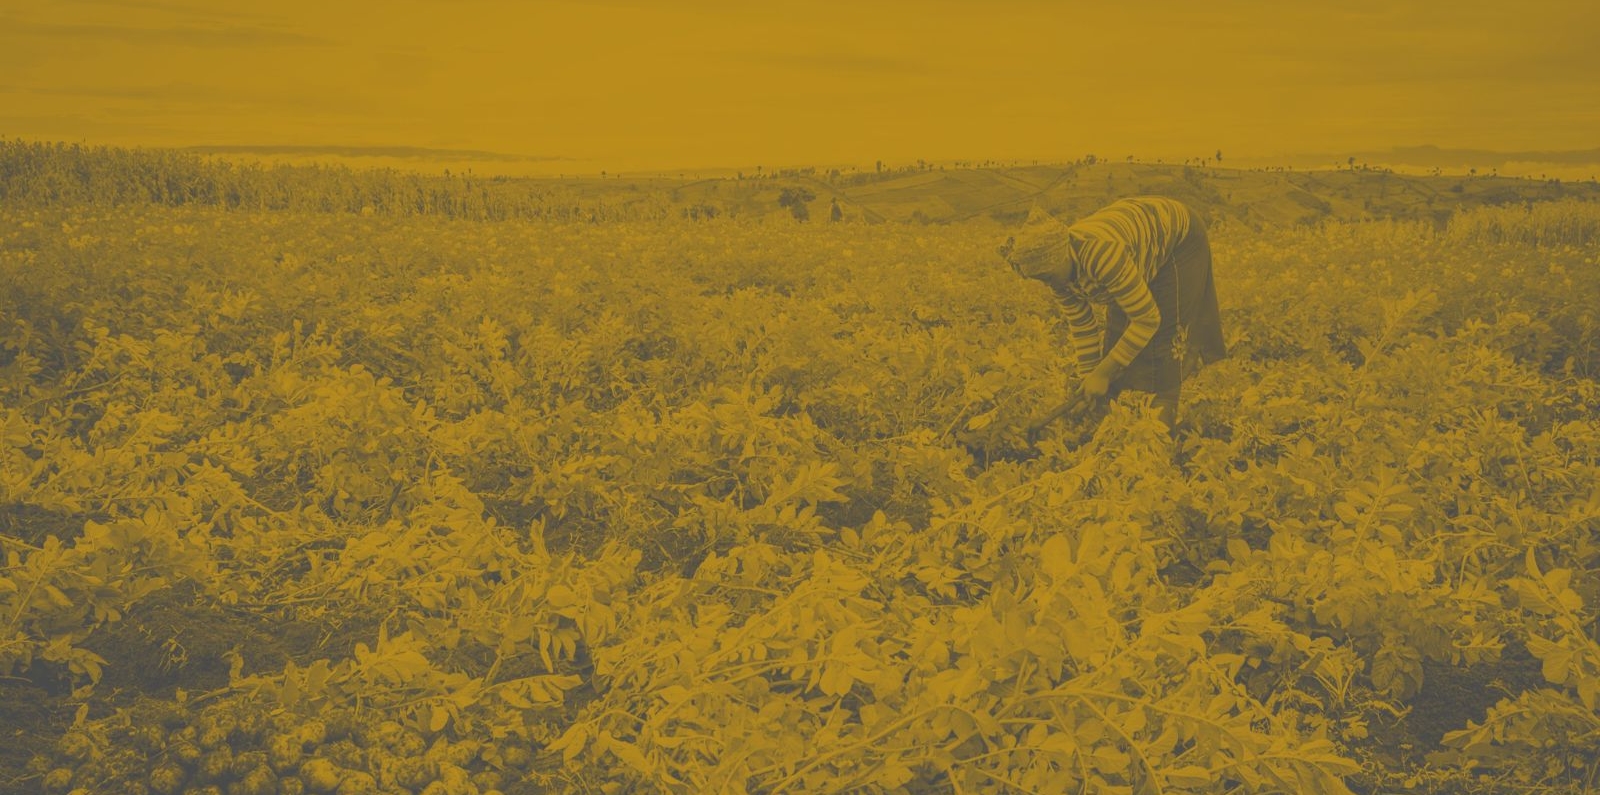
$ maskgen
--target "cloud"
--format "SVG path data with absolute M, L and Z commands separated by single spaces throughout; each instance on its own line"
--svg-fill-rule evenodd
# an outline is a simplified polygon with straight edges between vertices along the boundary
M 549 162 L 569 159 L 561 156 L 537 156 L 481 150 L 437 148 L 408 146 L 268 145 L 213 145 L 184 147 L 185 151 L 201 154 L 226 154 L 363 157 L 430 160 L 444 160 L 498 162 Z
M 296 32 L 255 25 L 230 24 L 217 26 L 175 25 L 148 27 L 112 24 L 23 22 L 12 20 L 13 32 L 27 33 L 46 38 L 69 39 L 92 39 L 136 45 L 207 47 L 242 47 L 326 46 L 335 43 L 327 38 Z
M 842 49 L 816 51 L 748 50 L 729 51 L 722 54 L 725 59 L 746 63 L 767 65 L 804 72 L 831 71 L 867 74 L 912 74 L 925 73 L 931 70 L 928 64 L 916 61 Z
M 238 90 L 217 86 L 204 86 L 193 84 L 139 85 L 117 86 L 24 86 L 0 84 L 0 94 L 11 93 L 22 93 L 35 95 L 93 99 L 115 99 L 212 102 L 216 100 L 238 98 Z
M 366 96 L 330 88 L 319 94 L 274 88 L 198 84 L 187 82 L 171 82 L 162 84 L 25 86 L 0 84 L 0 95 L 25 95 L 69 101 L 92 100 L 94 106 L 119 115 L 156 115 L 255 109 L 271 112 L 306 111 L 323 114 L 338 113 L 372 113 L 380 108 Z
M 221 7 L 214 3 L 209 5 L 191 5 L 175 2 L 162 2 L 158 0 L 69 0 L 68 4 L 118 9 L 137 12 L 151 12 L 195 19 L 263 20 L 264 16 Z
M 16 113 L 0 111 L 0 136 L 79 141 L 90 135 L 96 136 L 94 143 L 177 140 L 191 132 L 188 128 L 173 124 L 160 123 L 168 120 L 135 119 L 122 114 L 112 119 L 78 113 Z

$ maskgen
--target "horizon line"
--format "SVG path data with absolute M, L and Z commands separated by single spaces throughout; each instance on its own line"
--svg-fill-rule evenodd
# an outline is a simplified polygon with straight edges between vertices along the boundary
M 169 151 L 218 156 L 234 155 L 295 158 L 390 159 L 415 161 L 418 173 L 433 173 L 419 168 L 427 163 L 460 162 L 546 164 L 543 173 L 501 174 L 486 172 L 485 176 L 528 177 L 616 178 L 626 175 L 659 177 L 713 173 L 767 176 L 793 171 L 870 170 L 881 163 L 883 171 L 905 171 L 915 164 L 926 170 L 954 165 L 958 168 L 982 168 L 984 163 L 1005 164 L 1013 167 L 1074 165 L 1092 157 L 1101 164 L 1188 165 L 1197 162 L 1216 168 L 1230 168 L 1230 163 L 1245 162 L 1251 167 L 1341 168 L 1340 161 L 1391 157 L 1392 161 L 1363 165 L 1438 167 L 1441 159 L 1461 158 L 1443 165 L 1466 167 L 1518 163 L 1548 163 L 1552 165 L 1600 165 L 1600 148 L 1553 150 L 1497 150 L 1441 147 L 1435 144 L 1393 145 L 1386 150 L 1356 149 L 1341 152 L 1229 155 L 1218 158 L 1207 156 L 1174 159 L 1173 155 L 1104 157 L 1088 153 L 1072 157 L 959 157 L 943 159 L 911 158 L 893 163 L 879 157 L 872 163 L 813 163 L 776 166 L 750 165 L 651 166 L 628 169 L 602 168 L 603 162 L 562 155 L 536 155 L 480 149 L 466 149 L 397 145 L 217 144 L 169 145 L 97 143 L 87 141 L 17 137 L 9 140 L 39 144 L 77 144 L 108 149 Z M 588 168 L 559 170 L 550 166 L 563 163 Z M 1429 163 L 1407 158 L 1426 158 Z

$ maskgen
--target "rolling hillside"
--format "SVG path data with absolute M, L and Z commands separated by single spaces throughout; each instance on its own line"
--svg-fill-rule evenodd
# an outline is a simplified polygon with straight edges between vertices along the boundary
M 817 197 L 810 207 L 812 218 L 826 218 L 831 201 L 837 199 L 847 218 L 896 221 L 949 222 L 988 216 L 1003 222 L 1020 219 L 1035 202 L 1066 219 L 1079 216 L 1122 196 L 1151 194 L 1171 196 L 1203 208 L 1212 219 L 1227 217 L 1256 227 L 1312 223 L 1325 219 L 1352 220 L 1385 218 L 1442 220 L 1457 208 L 1570 198 L 1600 199 L 1600 185 L 1492 177 L 1420 176 L 1372 170 L 1268 171 L 1135 163 L 1100 163 L 1089 165 L 988 169 L 932 170 L 896 175 L 858 185 L 842 185 L 812 178 L 707 181 L 676 191 L 681 202 L 718 205 L 731 213 L 780 212 L 777 197 L 785 187 L 804 187 Z
M 1201 208 L 1213 220 L 1227 218 L 1255 227 L 1291 226 L 1324 220 L 1405 219 L 1443 220 L 1457 209 L 1564 198 L 1600 199 L 1600 183 L 1479 176 L 1414 175 L 1364 167 L 1338 170 L 1245 169 L 1134 162 L 1105 162 L 985 168 L 924 167 L 876 173 L 795 169 L 753 176 L 600 175 L 559 178 L 510 177 L 448 172 L 430 174 L 390 169 L 352 169 L 337 165 L 271 165 L 223 160 L 187 152 L 0 140 L 0 200 L 30 204 L 141 204 L 218 206 L 244 210 L 296 210 L 409 216 L 430 215 L 481 220 L 532 219 L 596 221 L 636 219 L 789 216 L 800 199 L 810 219 L 827 221 L 836 202 L 844 221 L 941 223 L 988 219 L 1006 223 L 1019 219 L 1036 203 L 1065 218 L 1078 217 L 1116 198 L 1142 194 L 1169 195 Z

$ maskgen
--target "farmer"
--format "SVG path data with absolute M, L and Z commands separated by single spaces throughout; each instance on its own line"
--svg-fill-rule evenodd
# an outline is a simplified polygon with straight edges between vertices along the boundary
M 1035 432 L 1079 401 L 1095 406 L 1127 389 L 1152 393 L 1161 418 L 1175 434 L 1177 408 L 1184 371 L 1225 356 L 1209 246 L 1202 220 L 1182 203 L 1158 196 L 1122 199 L 1068 226 L 1035 206 L 1022 226 L 1001 245 L 1000 253 L 1018 274 L 1048 284 L 1065 309 L 1080 382 L 1080 394 L 1029 429 Z M 1107 305 L 1103 336 L 1091 304 Z

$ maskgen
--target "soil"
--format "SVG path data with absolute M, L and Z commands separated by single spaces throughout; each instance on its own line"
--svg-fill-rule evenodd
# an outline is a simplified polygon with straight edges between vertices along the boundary
M 1428 768 L 1428 755 L 1444 750 L 1442 739 L 1447 733 L 1466 728 L 1470 722 L 1481 722 L 1492 705 L 1519 693 L 1545 686 L 1540 663 L 1521 646 L 1509 646 L 1497 661 L 1463 668 L 1435 662 L 1424 662 L 1422 686 L 1403 715 L 1394 719 L 1380 716 L 1369 723 L 1370 736 L 1357 750 L 1359 754 L 1386 771 L 1381 780 L 1365 774 L 1348 783 L 1357 794 L 1416 791 L 1415 776 Z M 1474 782 L 1438 782 L 1429 792 L 1475 792 L 1489 795 L 1497 791 Z
M 72 725 L 80 709 L 91 720 L 128 708 L 141 698 L 171 700 L 180 688 L 196 695 L 227 686 L 235 653 L 243 659 L 243 674 L 279 670 L 291 659 L 301 664 L 320 658 L 341 658 L 351 654 L 356 643 L 375 636 L 377 620 L 345 621 L 336 625 L 287 620 L 279 616 L 213 604 L 203 599 L 193 584 L 181 584 L 143 600 L 120 621 L 102 628 L 82 644 L 106 661 L 103 676 L 86 700 L 74 698 L 70 682 L 62 666 L 40 661 L 14 677 L 0 678 L 0 795 L 17 795 L 38 793 L 37 771 L 29 771 L 30 759 L 47 752 Z

